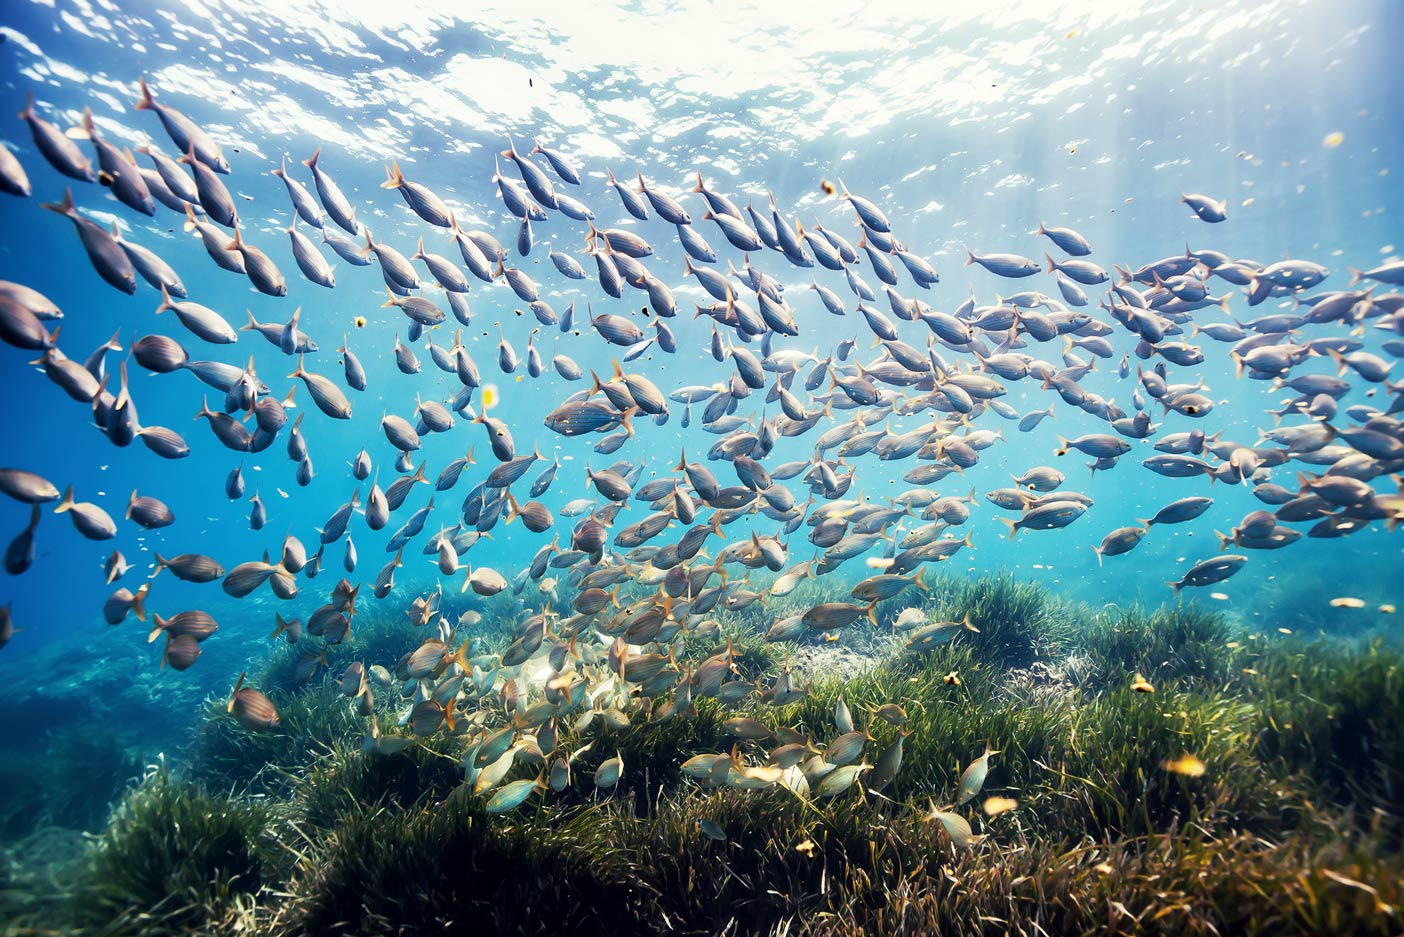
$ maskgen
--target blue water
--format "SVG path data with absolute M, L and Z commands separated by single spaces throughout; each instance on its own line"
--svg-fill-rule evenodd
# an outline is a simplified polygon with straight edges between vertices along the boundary
M 606 168 L 679 196 L 724 264 L 742 262 L 689 191 L 697 172 L 740 204 L 775 198 L 787 218 L 821 223 L 856 242 L 852 209 L 820 188 L 835 179 L 882 206 L 900 239 L 937 268 L 942 281 L 925 293 L 903 273 L 899 291 L 942 310 L 1031 287 L 1058 296 L 1051 276 L 1012 282 L 963 264 L 964 247 L 1041 257 L 1049 242 L 1031 234 L 1040 221 L 1074 227 L 1091 241 L 1095 262 L 1135 267 L 1194 247 L 1269 263 L 1289 255 L 1331 268 L 1322 290 L 1345 288 L 1348 267 L 1369 268 L 1404 253 L 1403 104 L 1394 77 L 1404 10 L 1398 3 L 1089 3 L 1007 4 L 922 19 L 903 6 L 807 8 L 775 21 L 772 10 L 672 10 L 665 5 L 484 9 L 476 20 L 383 4 L 357 9 L 305 2 L 252 13 L 240 4 L 9 4 L 4 11 L 0 98 L 14 112 L 33 91 L 43 116 L 69 128 L 87 104 L 113 142 L 173 149 L 154 114 L 132 110 L 138 75 L 222 142 L 246 238 L 271 254 L 288 280 L 289 296 L 271 299 L 213 264 L 173 212 L 139 217 L 96 185 L 72 184 L 80 209 L 162 255 L 182 276 L 191 298 L 221 311 L 230 322 L 286 320 L 300 305 L 301 327 L 321 345 L 306 366 L 341 381 L 336 348 L 346 333 L 371 382 L 346 424 L 324 418 L 301 387 L 296 399 L 317 477 L 300 489 L 281 438 L 261 455 L 231 454 L 193 416 L 211 390 L 188 374 L 152 375 L 130 364 L 131 391 L 143 423 L 173 427 L 189 441 L 190 458 L 165 462 L 138 444 L 119 450 L 17 348 L 0 348 L 2 464 L 39 472 L 119 519 L 115 542 L 84 541 L 65 517 L 44 512 L 33 569 L 0 585 L 20 630 L 0 655 L 2 678 L 40 691 L 61 659 L 63 680 L 119 674 L 134 719 L 161 713 L 163 686 L 223 692 L 247 663 L 266 654 L 275 609 L 306 616 L 341 574 L 342 545 L 328 546 L 322 576 L 292 602 L 228 599 L 217 586 L 156 579 L 148 605 L 163 614 L 203 607 L 222 624 L 191 672 L 156 674 L 160 652 L 137 621 L 106 627 L 101 561 L 115 545 L 136 566 L 120 584 L 141 583 L 156 553 L 207 552 L 228 567 L 278 549 L 287 532 L 315 547 L 316 530 L 357 487 L 346 464 L 364 446 L 388 485 L 395 453 L 377 427 L 385 409 L 411 419 L 416 397 L 447 399 L 458 389 L 419 343 L 420 375 L 399 374 L 390 349 L 408 323 L 385 300 L 379 269 L 337 263 L 335 291 L 301 280 L 283 232 L 292 214 L 282 182 L 269 175 L 283 153 L 300 181 L 312 182 L 301 162 L 316 150 L 376 237 L 409 255 L 422 235 L 428 249 L 456 258 L 454 245 L 380 185 L 389 160 L 447 200 L 464 226 L 490 230 L 510 250 L 518 233 L 490 178 L 508 135 L 525 150 L 533 136 L 571 155 L 586 183 L 556 188 L 590 204 L 600 226 L 627 225 L 655 245 L 647 264 L 678 296 L 677 355 L 652 351 L 631 365 L 664 389 L 728 380 L 732 370 L 707 354 L 710 320 L 691 318 L 703 291 L 682 277 L 682 249 L 665 221 L 633 222 L 604 183 Z M 1005 433 L 975 468 L 935 485 L 946 495 L 976 491 L 969 548 L 942 568 L 969 573 L 1010 570 L 1096 605 L 1169 601 L 1168 581 L 1218 550 L 1214 536 L 1260 506 L 1247 487 L 1159 477 L 1139 466 L 1154 438 L 1093 479 L 1082 455 L 1053 456 L 1057 438 L 1107 429 L 1058 401 L 1055 417 L 1028 435 L 991 413 L 975 425 Z M 562 459 L 548 508 L 588 494 L 584 467 L 644 462 L 644 480 L 670 472 L 683 446 L 695 460 L 716 440 L 676 402 L 665 425 L 639 420 L 637 436 L 609 457 L 546 430 L 542 417 L 577 388 L 548 370 L 557 349 L 605 376 L 618 352 L 587 328 L 568 336 L 538 325 L 505 285 L 472 281 L 471 353 L 499 393 L 518 450 Z M 179 325 L 144 283 L 128 298 L 97 278 L 67 221 L 39 206 L 60 199 L 67 181 L 42 161 L 21 121 L 6 121 L 0 134 L 30 172 L 33 197 L 0 199 L 0 277 L 39 288 L 64 310 L 60 346 L 78 360 L 117 331 L 124 345 L 152 331 L 178 338 L 196 358 L 246 362 L 282 397 L 294 362 L 253 332 L 231 347 L 206 346 Z M 1400 541 L 1378 523 L 1347 539 L 1304 540 L 1280 552 L 1249 551 L 1249 565 L 1205 600 L 1261 626 L 1334 629 L 1390 626 L 1378 605 L 1399 602 Z M 827 354 L 842 337 L 857 338 L 856 360 L 869 361 L 871 338 L 839 273 L 795 269 L 769 250 L 751 260 L 785 284 L 802 334 L 773 345 Z M 1225 346 L 1200 337 L 1209 360 L 1172 378 L 1203 383 L 1219 406 L 1203 421 L 1153 412 L 1163 434 L 1199 427 L 1254 446 L 1284 396 L 1267 383 L 1236 380 Z M 1009 538 L 984 493 L 1041 464 L 1058 465 L 1096 504 L 1070 528 Z M 552 308 L 638 313 L 643 293 L 611 301 L 593 280 L 568 282 L 545 259 L 548 243 L 574 253 L 590 273 L 581 224 L 552 212 L 528 258 L 510 258 L 537 281 Z M 456 522 L 461 498 L 493 465 L 483 427 L 461 424 L 417 452 L 429 478 L 474 445 L 478 461 L 451 492 L 439 493 L 425 535 Z M 1210 494 L 1216 505 L 1195 523 L 1155 529 L 1134 553 L 1099 564 L 1089 546 L 1178 497 Z M 514 577 L 550 537 L 501 523 L 464 558 Z M 373 580 L 390 533 L 431 495 L 420 485 L 382 533 L 353 522 L 361 582 Z M 910 465 L 863 457 L 850 496 L 893 497 Z M 418 539 L 407 549 L 391 608 L 431 588 L 437 576 Z M 120 518 L 133 488 L 167 501 L 178 522 L 148 533 Z M 1129 408 L 1133 381 L 1118 381 L 1114 365 L 1135 343 L 1118 328 L 1114 353 L 1083 384 Z M 540 379 L 495 371 L 499 328 L 523 359 L 531 334 L 549 367 Z M 1227 199 L 1229 221 L 1206 226 L 1178 201 L 1183 191 Z M 1003 399 L 1021 413 L 1046 407 L 1057 395 L 1024 380 Z M 765 464 L 808 458 L 819 429 L 779 443 Z M 844 296 L 849 317 L 831 318 L 807 286 L 814 278 Z M 28 506 L 0 502 L 0 531 L 7 538 L 27 523 Z M 1273 300 L 1251 310 L 1236 289 L 1231 310 L 1241 320 L 1292 306 Z M 250 531 L 247 497 L 257 491 L 269 509 L 266 528 Z M 242 461 L 246 500 L 227 501 L 222 481 Z M 776 528 L 759 516 L 728 528 L 729 539 Z M 736 412 L 775 416 L 757 391 Z M 924 346 L 926 326 L 899 322 L 904 340 Z M 813 555 L 801 532 L 791 540 L 791 563 Z M 1329 608 L 1338 594 L 1364 598 L 1361 611 Z M 929 422 L 927 414 L 890 420 L 894 433 Z M 1316 358 L 1293 373 L 1331 373 L 1331 362 Z M 1024 350 L 1057 362 L 1062 342 Z M 1367 400 L 1361 380 L 1341 408 Z M 452 344 L 453 319 L 432 340 Z M 1272 479 L 1295 488 L 1292 465 Z M 864 258 L 858 273 L 880 289 Z M 869 574 L 855 559 L 842 574 Z

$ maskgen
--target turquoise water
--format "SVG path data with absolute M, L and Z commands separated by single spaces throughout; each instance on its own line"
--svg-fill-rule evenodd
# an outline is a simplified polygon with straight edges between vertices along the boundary
M 843 272 L 797 266 L 770 248 L 744 256 L 704 214 L 695 174 L 735 201 L 858 241 L 854 208 L 824 187 L 842 185 L 880 207 L 896 237 L 940 275 L 924 290 L 895 259 L 899 297 L 947 314 L 1031 289 L 1062 300 L 1051 274 L 1009 279 L 965 263 L 966 250 L 1069 259 L 1037 231 L 1040 222 L 1076 229 L 1107 273 L 1201 250 L 1268 265 L 1287 258 L 1325 265 L 1321 284 L 1250 307 L 1245 287 L 1209 277 L 1208 293 L 1227 302 L 1188 313 L 1179 339 L 1202 348 L 1202 364 L 1167 364 L 1171 382 L 1199 386 L 1215 406 L 1202 417 L 1164 411 L 1136 381 L 1136 338 L 1103 308 L 1108 284 L 1083 286 L 1111 349 L 1078 383 L 1131 413 L 1138 396 L 1157 429 L 1106 471 L 1089 472 L 1085 454 L 1056 455 L 1058 438 L 1113 431 L 1033 378 L 1004 381 L 1009 414 L 975 413 L 969 429 L 1002 432 L 975 464 L 929 485 L 943 496 L 975 494 L 968 521 L 949 530 L 971 541 L 939 570 L 970 575 L 1007 571 L 1092 607 L 1170 602 L 1169 581 L 1221 551 L 1216 536 L 1264 505 L 1246 484 L 1160 476 L 1141 465 L 1161 438 L 1198 429 L 1244 447 L 1282 448 L 1264 437 L 1292 391 L 1237 375 L 1231 345 L 1188 327 L 1306 311 L 1299 301 L 1350 288 L 1351 272 L 1399 262 L 1403 107 L 1392 78 L 1404 21 L 1397 3 L 1236 2 L 1206 8 L 1086 0 L 921 14 L 901 6 L 739 10 L 689 6 L 482 8 L 471 22 L 458 12 L 400 5 L 10 4 L 3 15 L 0 92 L 13 112 L 33 93 L 40 115 L 67 131 L 89 106 L 101 135 L 116 145 L 175 151 L 155 114 L 135 109 L 138 77 L 221 144 L 244 239 L 267 252 L 287 279 L 286 297 L 260 295 L 245 278 L 219 269 L 168 206 L 146 218 L 97 185 L 64 178 L 47 163 L 20 120 L 0 134 L 28 173 L 33 195 L 0 199 L 0 278 L 38 289 L 63 311 L 58 347 L 78 362 L 115 332 L 124 349 L 151 332 L 172 336 L 195 358 L 254 368 L 279 400 L 297 361 L 251 331 L 220 347 L 188 333 L 144 281 L 128 297 L 97 277 L 68 221 L 40 207 L 71 187 L 79 212 L 164 257 L 195 299 L 231 322 L 285 322 L 300 307 L 299 327 L 320 346 L 304 365 L 346 387 L 337 350 L 345 335 L 368 375 L 346 422 L 329 419 L 300 385 L 294 398 L 315 476 L 300 486 L 283 431 L 263 453 L 230 452 L 194 414 L 223 396 L 188 373 L 150 374 L 122 351 L 106 357 L 110 391 L 124 359 L 141 424 L 172 427 L 190 444 L 189 457 L 164 461 L 139 442 L 117 449 L 20 348 L 3 348 L 2 464 L 36 472 L 116 519 L 115 539 L 93 543 L 44 504 L 32 567 L 0 585 L 16 631 L 0 658 L 18 720 L 5 743 L 42 753 L 49 731 L 97 722 L 146 759 L 181 749 L 205 695 L 220 695 L 269 654 L 275 613 L 307 619 L 342 574 L 364 585 L 359 606 L 393 615 L 440 584 L 455 611 L 464 574 L 443 578 L 421 548 L 429 534 L 460 524 L 463 498 L 496 465 L 484 427 L 461 417 L 412 455 L 429 479 L 471 449 L 477 460 L 435 504 L 383 601 L 368 596 L 390 536 L 432 493 L 418 485 L 381 532 L 352 517 L 358 568 L 346 574 L 342 541 L 327 545 L 321 575 L 285 602 L 262 588 L 244 600 L 161 573 L 146 602 L 157 613 L 205 609 L 221 624 L 189 671 L 160 669 L 162 644 L 133 619 L 109 627 L 100 612 L 112 589 L 145 583 L 156 554 L 207 553 L 227 568 L 279 551 L 289 533 L 314 550 L 318 530 L 361 483 L 349 463 L 365 448 L 385 488 L 397 454 L 378 427 L 384 411 L 412 419 L 417 399 L 449 402 L 462 388 L 418 340 L 419 374 L 398 371 L 393 350 L 410 323 L 386 298 L 379 266 L 351 266 L 322 245 L 337 282 L 327 290 L 300 277 L 285 232 L 294 213 L 275 167 L 312 186 L 304 161 L 316 152 L 376 241 L 413 255 L 418 240 L 464 269 L 454 242 L 382 185 L 391 162 L 444 200 L 461 226 L 492 233 L 558 316 L 574 304 L 574 330 L 543 324 L 505 283 L 467 276 L 471 323 L 460 330 L 520 454 L 536 451 L 561 467 L 541 501 L 556 517 L 543 534 L 501 521 L 461 559 L 499 571 L 537 608 L 541 590 L 520 576 L 542 546 L 571 539 L 565 503 L 597 494 L 584 475 L 622 461 L 640 469 L 638 484 L 675 474 L 679 452 L 698 462 L 724 434 L 706 432 L 701 405 L 669 401 L 666 417 L 635 416 L 633 434 L 611 455 L 593 451 L 601 436 L 566 438 L 543 426 L 544 417 L 624 354 L 589 326 L 586 308 L 626 316 L 654 335 L 648 294 L 627 285 L 615 300 L 597 282 L 585 223 L 548 210 L 525 257 L 492 175 L 521 176 L 500 151 L 538 139 L 579 167 L 582 185 L 567 185 L 536 155 L 555 187 L 592 209 L 595 226 L 627 228 L 653 246 L 643 263 L 676 297 L 672 353 L 653 345 L 625 365 L 664 392 L 733 381 L 737 368 L 709 354 L 713 322 L 693 310 L 713 301 L 685 271 L 677 232 L 652 209 L 646 222 L 631 218 L 605 176 L 644 180 L 681 202 L 725 269 L 749 262 L 782 285 L 798 334 L 748 342 L 754 353 L 801 352 L 832 363 L 840 341 L 854 342 L 849 365 L 880 355 Z M 1378 519 L 1346 537 L 1305 536 L 1281 550 L 1239 550 L 1248 561 L 1232 579 L 1185 594 L 1255 628 L 1392 634 L 1402 563 L 1398 535 Z M 1057 467 L 1092 506 L 1067 528 L 1010 536 L 986 494 L 1043 465 Z M 804 407 L 839 404 L 808 433 L 779 439 L 762 464 L 813 460 L 818 436 L 859 412 L 827 376 L 802 393 L 808 358 L 793 386 Z M 846 498 L 881 504 L 912 487 L 901 475 L 923 462 L 827 453 L 831 469 L 854 473 Z M 1191 495 L 1214 499 L 1196 521 L 1155 527 L 1132 553 L 1099 561 L 1092 548 L 1108 533 Z M 1384 304 L 1354 323 L 1304 324 L 1288 341 L 1354 336 L 1388 364 L 1400 350 Z M 1348 371 L 1333 426 L 1357 425 L 1401 399 L 1394 386 Z M 819 552 L 779 520 L 752 513 L 727 525 L 727 543 L 780 533 L 790 567 Z M 852 266 L 903 341 L 925 353 L 931 328 L 896 317 L 863 251 Z M 166 501 L 176 523 L 147 532 L 121 516 L 133 488 Z M 867 408 L 868 429 L 900 435 L 947 415 L 922 406 L 896 413 Z M 766 386 L 734 401 L 742 430 L 781 415 Z M 1015 350 L 1066 368 L 1064 337 L 1039 343 L 1024 335 Z M 1197 192 L 1225 202 L 1227 221 L 1206 225 L 1180 199 Z M 1259 477 L 1298 493 L 1299 475 L 1326 467 L 1289 460 Z M 880 570 L 883 543 L 831 574 L 855 581 Z M 1378 497 L 1395 496 L 1400 461 L 1382 461 L 1369 481 Z M 0 531 L 25 528 L 30 506 L 0 498 Z M 101 562 L 116 547 L 133 567 L 117 585 L 106 584 Z M 803 510 L 829 500 L 795 477 L 783 483 Z M 576 258 L 587 278 L 570 281 L 547 259 L 551 248 Z M 1287 376 L 1337 374 L 1329 356 L 1295 363 Z M 584 382 L 565 381 L 550 365 L 559 352 L 586 369 Z M 829 315 L 810 282 L 835 291 L 848 314 Z M 973 354 L 936 345 L 946 365 L 975 369 Z M 1053 403 L 1055 415 L 1022 433 L 1017 418 Z M 447 348 L 461 328 L 451 315 L 428 339 Z M 499 339 L 523 360 L 513 374 L 498 368 Z M 239 465 L 248 490 L 231 502 L 223 483 Z M 267 525 L 251 531 L 249 497 L 259 493 Z M 649 513 L 636 502 L 618 516 L 613 533 Z M 711 461 L 722 486 L 738 484 L 725 460 Z M 527 374 L 528 344 L 540 351 L 544 373 Z M 674 542 L 687 525 L 674 523 L 652 545 Z M 519 501 L 545 461 L 512 487 Z M 877 384 L 911 400 L 923 390 Z M 1374 302 L 1401 288 L 1377 282 Z M 423 291 L 447 313 L 442 291 Z

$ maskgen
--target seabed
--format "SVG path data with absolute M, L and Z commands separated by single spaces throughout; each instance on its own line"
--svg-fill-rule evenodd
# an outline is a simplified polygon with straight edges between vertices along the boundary
M 686 635 L 673 666 L 686 671 L 732 643 L 736 680 L 755 685 L 739 703 L 699 697 L 688 712 L 664 719 L 666 697 L 634 692 L 627 706 L 586 717 L 588 705 L 560 712 L 552 751 L 526 744 L 496 788 L 542 776 L 558 753 L 576 753 L 564 790 L 543 782 L 517 808 L 496 814 L 464 778 L 476 721 L 491 731 L 508 724 L 497 692 L 458 713 L 456 734 L 440 726 L 395 754 L 363 750 L 369 722 L 336 681 L 351 661 L 390 667 L 425 637 L 389 612 L 374 612 L 305 685 L 293 677 L 299 649 L 288 646 L 248 680 L 268 693 L 282 716 L 278 728 L 254 733 L 235 722 L 222 698 L 208 700 L 189 747 L 150 766 L 96 727 L 54 730 L 45 758 L 7 757 L 1 764 L 7 814 L 1 818 L 0 933 L 61 934 L 612 934 L 1399 934 L 1404 884 L 1404 670 L 1399 649 L 1378 638 L 1245 626 L 1188 599 L 1152 610 L 1086 607 L 1014 578 L 933 577 L 926 592 L 910 589 L 828 640 L 814 634 L 787 653 L 762 637 L 772 622 L 823 601 L 845 600 L 848 591 L 834 576 L 807 581 L 783 600 L 710 616 L 717 626 Z M 726 720 L 747 716 L 772 730 L 791 729 L 821 751 L 838 736 L 839 699 L 865 737 L 853 784 L 796 791 L 756 770 L 779 739 L 738 740 Z M 916 604 L 934 620 L 968 620 L 975 627 L 922 654 L 891 633 L 897 613 Z M 509 644 L 520 609 L 504 595 L 485 602 L 478 632 L 495 651 Z M 960 805 L 962 771 L 988 748 L 997 750 L 980 791 Z M 736 767 L 699 781 L 681 768 L 693 755 L 731 753 Z M 406 704 L 388 689 L 374 703 L 380 732 L 391 735 Z M 761 701 L 780 679 L 805 692 L 784 706 Z M 596 770 L 618 757 L 624 770 L 613 788 L 597 786 Z M 901 738 L 903 759 L 890 781 L 891 747 Z

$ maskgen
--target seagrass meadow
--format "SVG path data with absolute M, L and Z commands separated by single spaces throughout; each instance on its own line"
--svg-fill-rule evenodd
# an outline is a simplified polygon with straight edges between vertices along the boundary
M 267 687 L 283 718 L 276 730 L 248 733 L 213 699 L 178 765 L 154 765 L 126 784 L 109 818 L 97 786 L 81 801 L 61 780 L 10 770 L 6 789 L 33 791 L 37 801 L 7 818 L 0 914 L 7 934 L 205 934 L 554 933 L 579 927 L 623 933 L 956 934 L 1397 934 L 1404 845 L 1397 807 L 1404 778 L 1404 656 L 1381 636 L 1319 637 L 1243 628 L 1193 603 L 1141 610 L 1090 609 L 1010 578 L 935 578 L 922 598 L 931 617 L 967 617 L 977 629 L 923 654 L 889 637 L 895 601 L 833 642 L 812 640 L 786 656 L 762 640 L 764 616 L 750 610 L 719 615 L 717 633 L 688 642 L 693 665 L 730 640 L 747 678 L 767 682 L 785 667 L 801 668 L 809 690 L 793 703 L 727 708 L 710 698 L 685 717 L 563 730 L 559 748 L 591 747 L 573 767 L 587 777 L 610 755 L 622 756 L 624 773 L 610 791 L 579 784 L 495 815 L 464 780 L 464 747 L 450 735 L 392 754 L 362 750 L 362 732 L 330 678 L 290 686 L 276 657 L 252 681 Z M 763 750 L 728 733 L 725 718 L 738 715 L 830 740 L 840 699 L 869 732 L 877 752 L 906 732 L 901 769 L 880 794 L 861 781 L 833 798 L 798 794 L 782 786 L 750 791 L 696 781 L 679 769 L 697 753 Z M 963 843 L 929 814 L 953 804 L 962 766 L 989 746 L 997 749 L 980 797 L 960 808 L 975 835 Z M 375 623 L 335 652 L 347 659 L 397 658 L 415 643 L 401 624 Z M 74 755 L 120 785 L 133 766 L 97 745 Z M 907 715 L 901 728 L 867 714 L 897 702 Z M 1187 753 L 1204 766 L 1196 777 L 1166 768 Z M 800 604 L 824 599 L 823 580 L 806 585 Z M 542 763 L 519 758 L 514 775 L 533 777 Z

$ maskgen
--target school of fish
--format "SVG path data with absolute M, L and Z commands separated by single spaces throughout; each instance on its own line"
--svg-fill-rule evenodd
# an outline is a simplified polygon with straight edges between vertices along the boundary
M 32 181 L 61 196 L 43 206 L 69 220 L 98 277 L 128 295 L 146 288 L 179 335 L 116 335 L 86 356 L 71 357 L 59 346 L 61 311 L 35 285 L 0 281 L 0 340 L 26 353 L 117 448 L 139 441 L 159 458 L 184 459 L 193 448 L 175 429 L 140 423 L 127 363 L 161 375 L 187 370 L 206 386 L 190 406 L 235 463 L 223 485 L 229 499 L 244 498 L 243 461 L 282 441 L 300 487 L 315 477 L 302 420 L 348 420 L 368 375 L 349 343 L 360 316 L 338 336 L 305 334 L 295 305 L 285 320 L 232 326 L 226 312 L 192 299 L 174 269 L 133 236 L 90 221 L 75 198 L 95 181 L 140 216 L 173 211 L 218 266 L 274 298 L 304 289 L 283 267 L 320 289 L 340 286 L 328 251 L 348 268 L 378 266 L 386 294 L 381 316 L 399 317 L 393 357 L 403 375 L 419 374 L 423 352 L 460 390 L 381 415 L 379 438 L 319 460 L 350 465 L 346 501 L 306 540 L 289 533 L 279 555 L 247 558 L 229 568 L 203 553 L 156 553 L 153 576 L 134 590 L 118 586 L 101 610 L 109 625 L 150 618 L 149 642 L 162 641 L 161 666 L 187 670 L 220 626 L 205 611 L 149 612 L 161 572 L 242 598 L 266 589 L 294 611 L 275 613 L 273 637 L 305 646 L 297 676 L 309 682 L 326 669 L 326 646 L 348 640 L 362 599 L 353 529 L 390 530 L 389 560 L 369 583 L 375 601 L 396 595 L 423 640 L 396 663 L 355 662 L 331 678 L 367 722 L 366 750 L 393 753 L 442 732 L 469 737 L 464 778 L 495 813 L 571 784 L 579 755 L 556 744 L 602 727 L 686 717 L 698 699 L 782 705 L 805 695 L 788 668 L 755 683 L 739 676 L 731 643 L 696 663 L 677 659 L 683 637 L 719 634 L 710 613 L 768 603 L 860 557 L 873 571 L 849 596 L 768 621 L 767 641 L 791 642 L 878 620 L 877 605 L 925 587 L 923 569 L 974 546 L 966 525 L 980 499 L 938 490 L 942 479 L 975 471 L 986 448 L 1008 443 L 999 423 L 1027 432 L 1055 414 L 1070 429 L 1049 462 L 1078 451 L 1096 471 L 1149 471 L 1199 488 L 1144 519 L 1110 530 L 1094 546 L 1099 561 L 1131 552 L 1159 526 L 1191 522 L 1212 509 L 1211 483 L 1249 486 L 1261 503 L 1170 585 L 1175 591 L 1221 583 L 1245 567 L 1250 551 L 1286 548 L 1302 537 L 1342 538 L 1378 521 L 1392 530 L 1404 514 L 1397 473 L 1404 469 L 1404 386 L 1388 379 L 1404 335 L 1404 261 L 1356 272 L 1345 289 L 1322 288 L 1331 271 L 1310 260 L 1251 261 L 1203 248 L 1108 272 L 1076 230 L 1039 223 L 1046 263 L 1015 252 L 967 250 L 967 262 L 1006 282 L 1049 276 L 1055 293 L 1026 289 L 940 311 L 920 299 L 940 275 L 900 238 L 881 206 L 841 185 L 834 192 L 854 214 L 858 241 L 769 207 L 739 206 L 697 174 L 688 205 L 637 172 L 632 182 L 609 171 L 605 200 L 586 201 L 583 176 L 566 152 L 538 141 L 526 152 L 508 139 L 490 181 L 518 225 L 507 240 L 520 258 L 538 250 L 536 227 L 564 224 L 584 237 L 584 254 L 549 249 L 550 264 L 574 293 L 558 310 L 492 231 L 463 229 L 444 200 L 391 162 L 385 183 L 427 227 L 414 245 L 376 240 L 319 149 L 304 161 L 307 182 L 284 159 L 271 171 L 288 191 L 286 243 L 255 245 L 223 180 L 234 168 L 216 140 L 140 80 L 135 109 L 154 113 L 173 145 L 130 152 L 104 139 L 88 110 L 78 128 L 60 129 L 26 104 L 35 153 L 25 160 L 0 145 L 0 192 L 29 198 Z M 681 770 L 699 783 L 831 798 L 858 785 L 880 793 L 900 770 L 907 715 L 893 702 L 873 710 L 864 729 L 840 701 L 828 741 L 740 714 L 724 724 L 734 748 L 690 757 Z M 717 436 L 707 453 L 683 454 L 646 482 L 641 459 L 589 465 L 582 480 L 599 496 L 569 501 L 556 517 L 540 499 L 555 483 L 562 461 L 517 451 L 508 419 L 494 415 L 493 371 L 580 383 L 544 420 L 565 443 L 605 456 L 677 418 Z M 629 226 L 595 225 L 615 209 L 638 222 L 657 217 L 675 231 L 684 274 L 710 297 L 692 313 L 709 319 L 716 383 L 662 388 L 638 368 L 679 348 L 668 322 L 681 314 L 661 251 Z M 6 547 L 5 570 L 19 575 L 33 562 L 43 504 L 98 542 L 123 535 L 117 518 L 32 471 L 0 468 L 0 492 L 32 507 L 30 523 Z M 1014 536 L 1075 525 L 1094 503 L 1052 465 L 1038 465 L 984 496 Z M 1290 392 L 1259 440 L 1227 440 L 1212 428 L 1215 403 L 1194 370 L 1211 355 L 1229 355 L 1240 376 Z M 445 584 L 465 592 L 526 594 L 510 644 L 495 650 L 473 632 L 478 613 L 442 614 Z M 470 290 L 494 286 L 526 306 L 533 326 L 522 360 L 504 326 L 492 351 L 471 336 Z M 300 409 L 245 364 L 220 361 L 213 346 L 237 344 L 248 330 L 279 349 L 314 406 Z M 500 571 L 468 557 L 483 534 L 518 520 L 542 542 L 527 569 Z M 890 622 L 918 654 L 975 630 L 969 621 L 934 621 L 910 606 Z M 994 749 L 967 766 L 948 810 L 930 809 L 957 846 L 979 839 L 955 809 L 980 794 Z M 178 543 L 180 524 L 158 493 L 133 491 L 122 520 Z M 279 726 L 274 704 L 240 675 L 226 708 L 250 732 Z M 907 463 L 903 490 L 880 502 L 852 488 L 864 460 Z M 413 457 L 426 433 L 466 434 L 465 454 L 433 474 Z M 437 565 L 441 585 L 413 598 L 395 594 L 407 548 Z M 1101 360 L 1126 383 L 1129 411 L 1079 384 Z M 1224 201 L 1185 193 L 1186 208 L 1208 225 L 1228 220 Z M 777 464 L 767 458 L 782 437 L 813 440 L 809 458 Z M 1002 400 L 1015 384 L 1038 389 L 1048 406 L 1021 414 Z M 349 577 L 308 599 L 329 547 Z M 552 328 L 595 369 L 560 351 L 545 361 L 535 339 Z M 595 769 L 593 785 L 612 789 L 629 769 L 618 752 Z M 1285 298 L 1293 307 L 1240 321 L 1224 312 Z M 395 726 L 381 726 L 374 700 L 383 693 L 401 700 Z M 102 567 L 113 586 L 133 567 L 114 549 Z M 433 493 L 396 528 L 390 526 L 421 483 Z M 897 728 L 896 741 L 876 751 L 872 719 Z M 1370 404 L 1337 405 L 1361 385 L 1374 389 Z M 257 531 L 268 515 L 255 492 L 248 522 Z M 815 547 L 813 558 L 791 561 L 794 536 Z M 1380 353 L 1366 350 L 1365 327 L 1384 334 Z M 791 337 L 820 346 L 810 353 L 778 346 Z M 392 459 L 396 478 L 380 487 L 380 460 Z M 0 619 L 0 646 L 14 629 L 7 608 Z M 128 350 L 114 376 L 107 357 Z

